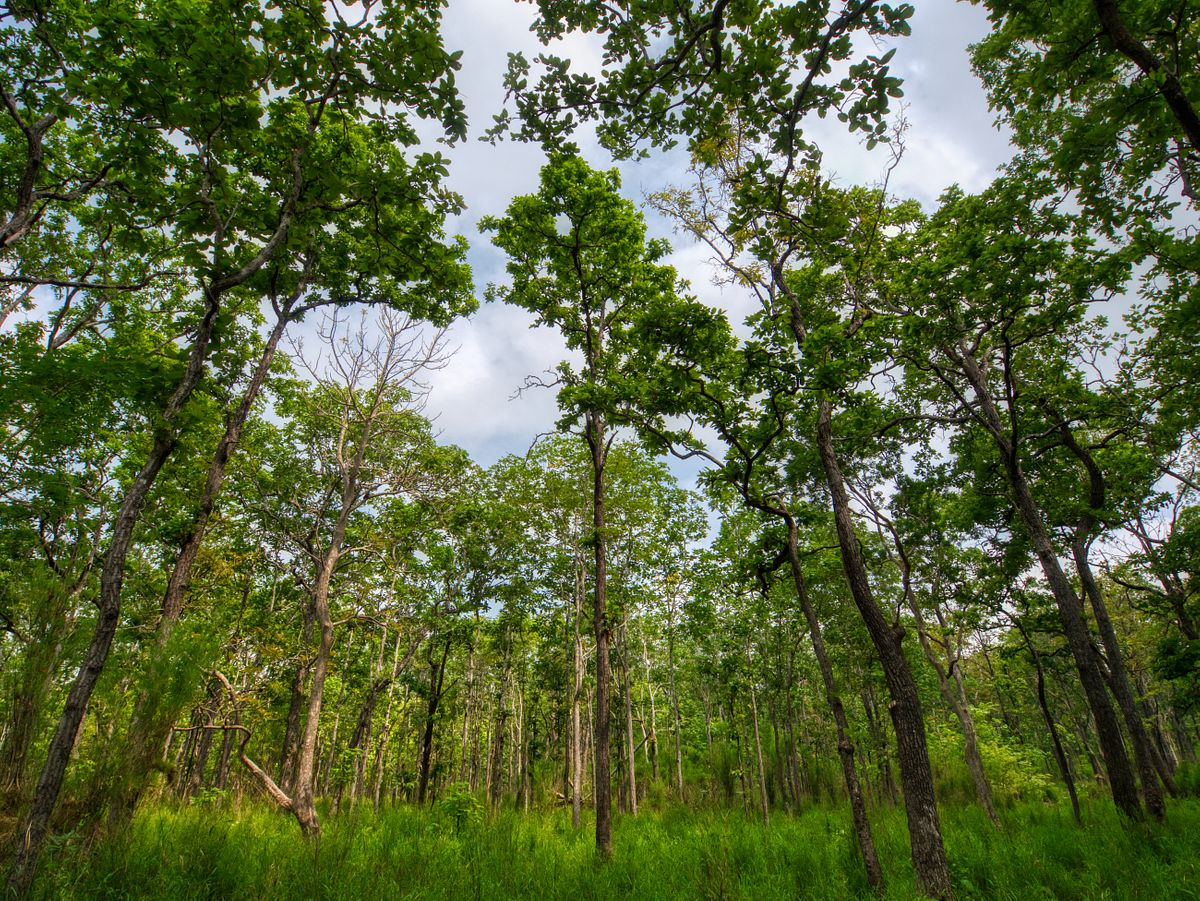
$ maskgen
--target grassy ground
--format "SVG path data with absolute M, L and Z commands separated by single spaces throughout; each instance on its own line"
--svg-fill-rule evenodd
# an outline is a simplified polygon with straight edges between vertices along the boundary
M 570 899 L 727 899 L 844 898 L 864 895 L 865 889 L 847 811 L 814 809 L 797 817 L 777 815 L 768 828 L 743 815 L 679 810 L 617 818 L 615 860 L 604 866 L 595 861 L 590 830 L 572 831 L 567 812 L 487 817 L 449 805 L 429 812 L 400 807 L 375 815 L 368 810 L 326 819 L 320 844 L 306 846 L 291 818 L 260 808 L 221 809 L 199 806 L 177 809 L 159 808 L 140 815 L 125 835 L 88 849 L 71 837 L 60 838 L 45 856 L 35 898 L 281 899 Z M 1165 826 L 1129 826 L 1102 803 L 1085 809 L 1086 828 L 1079 830 L 1061 808 L 1029 805 L 1005 810 L 1003 831 L 995 831 L 974 807 L 944 808 L 943 829 L 958 897 L 1003 898 L 1200 898 L 1200 800 L 1174 803 Z M 887 898 L 915 898 L 902 810 L 879 810 L 872 819 L 888 880 Z

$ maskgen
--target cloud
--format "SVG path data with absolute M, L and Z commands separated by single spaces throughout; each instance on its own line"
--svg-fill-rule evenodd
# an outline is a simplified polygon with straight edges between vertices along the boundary
M 956 182 L 968 190 L 980 190 L 1010 154 L 1007 137 L 996 130 L 982 89 L 970 70 L 966 46 L 987 33 L 986 15 L 976 7 L 947 0 L 921 0 L 913 21 L 913 36 L 898 41 L 893 71 L 904 79 L 909 128 L 904 158 L 890 181 L 891 192 L 931 206 L 945 188 Z M 538 148 L 509 141 L 493 146 L 473 139 L 488 127 L 504 101 L 503 77 L 509 51 L 520 50 L 531 56 L 542 50 L 530 30 L 534 5 L 486 0 L 452 0 L 446 10 L 444 31 L 448 47 L 465 51 L 459 83 L 471 120 L 472 139 L 446 153 L 452 159 L 450 185 L 464 196 L 468 209 L 452 225 L 472 242 L 470 257 L 480 294 L 487 283 L 503 279 L 504 258 L 475 226 L 481 216 L 502 213 L 512 197 L 535 190 L 545 157 Z M 446 369 L 435 375 L 428 409 L 446 441 L 458 443 L 485 465 L 509 452 L 523 452 L 536 434 L 553 429 L 558 414 L 552 390 L 533 390 L 509 400 L 527 375 L 541 373 L 563 357 L 562 339 L 550 329 L 530 329 L 531 317 L 523 311 L 495 303 L 452 328 L 452 339 L 461 349 Z M 752 298 L 741 288 L 714 285 L 710 251 L 674 233 L 662 217 L 647 215 L 652 236 L 669 238 L 674 248 L 670 261 L 703 301 L 726 309 L 735 325 L 754 309 Z M 824 148 L 826 164 L 843 185 L 879 182 L 889 159 L 886 151 L 869 152 L 832 117 L 807 123 L 808 133 Z M 620 164 L 625 195 L 640 202 L 647 193 L 687 182 L 687 154 L 678 150 L 640 162 Z M 574 36 L 552 50 L 593 72 L 600 68 L 599 41 Z M 607 167 L 614 164 L 598 147 L 592 132 L 585 130 L 575 139 L 592 165 Z

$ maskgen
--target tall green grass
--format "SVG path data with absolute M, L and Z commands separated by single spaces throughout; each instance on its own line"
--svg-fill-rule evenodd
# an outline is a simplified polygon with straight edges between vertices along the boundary
M 74 837 L 61 838 L 45 859 L 35 898 L 286 899 L 565 899 L 743 899 L 848 898 L 867 894 L 847 810 L 814 808 L 797 817 L 776 815 L 767 829 L 754 817 L 677 809 L 616 820 L 614 860 L 597 863 L 590 829 L 572 830 L 567 812 L 483 816 L 451 807 L 427 810 L 398 807 L 376 815 L 368 809 L 327 817 L 321 842 L 306 845 L 289 817 L 254 806 L 220 808 L 197 806 L 145 810 L 124 833 L 90 847 Z M 957 893 L 962 898 L 1200 898 L 1200 801 L 1173 803 L 1166 825 L 1141 826 L 1124 823 L 1108 804 L 1088 805 L 1082 830 L 1058 807 L 1030 804 L 1005 810 L 1003 830 L 995 830 L 975 807 L 962 806 L 943 809 L 943 828 Z M 902 809 L 884 809 L 872 816 L 888 880 L 887 898 L 916 898 Z

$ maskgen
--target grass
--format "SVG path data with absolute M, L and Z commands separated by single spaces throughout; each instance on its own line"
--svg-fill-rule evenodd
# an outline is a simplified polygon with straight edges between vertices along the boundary
M 776 815 L 766 830 L 756 818 L 730 813 L 676 809 L 616 819 L 614 860 L 597 863 L 590 829 L 573 831 L 566 811 L 458 818 L 449 810 L 386 809 L 377 816 L 368 809 L 326 819 L 321 842 L 308 846 L 289 817 L 255 806 L 224 808 L 197 805 L 179 808 L 161 807 L 142 812 L 125 833 L 89 848 L 68 835 L 46 853 L 34 898 L 283 899 L 565 899 L 738 899 L 848 898 L 867 894 L 847 811 L 816 808 L 797 816 Z M 1013 899 L 1060 898 L 1200 898 L 1200 800 L 1172 804 L 1166 825 L 1131 826 L 1100 802 L 1085 809 L 1086 828 L 1080 830 L 1059 807 L 1029 804 L 1004 810 L 1004 829 L 997 832 L 973 806 L 944 808 L 943 829 L 958 897 Z M 916 898 L 902 810 L 885 808 L 873 816 L 876 840 L 888 876 L 888 899 Z

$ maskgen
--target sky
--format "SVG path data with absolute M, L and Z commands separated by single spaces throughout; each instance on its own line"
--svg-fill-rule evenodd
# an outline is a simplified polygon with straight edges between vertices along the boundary
M 447 367 L 432 375 L 426 414 L 434 418 L 441 441 L 462 446 L 479 464 L 488 465 L 508 453 L 524 454 L 537 435 L 552 431 L 558 414 L 552 390 L 535 389 L 515 395 L 527 376 L 551 369 L 565 354 L 562 342 L 552 329 L 531 327 L 532 317 L 522 309 L 481 300 L 486 285 L 504 280 L 504 257 L 476 227 L 481 216 L 502 214 L 513 197 L 535 191 L 544 157 L 538 148 L 509 141 L 494 146 L 478 139 L 505 100 L 502 83 L 508 52 L 521 49 L 532 57 L 541 48 L 529 30 L 535 7 L 510 0 L 450 0 L 443 29 L 447 47 L 464 51 L 458 82 L 472 123 L 470 140 L 443 152 L 451 158 L 449 186 L 464 196 L 466 211 L 448 224 L 471 242 L 470 260 L 481 302 L 479 312 L 451 327 L 450 343 L 458 349 Z M 904 157 L 889 183 L 893 194 L 918 200 L 928 208 L 953 183 L 973 192 L 984 188 L 1011 153 L 1006 135 L 996 128 L 981 87 L 970 70 L 967 47 L 987 34 L 987 18 L 978 7 L 949 0 L 919 0 L 910 37 L 897 41 L 891 72 L 903 79 L 908 130 Z M 674 248 L 670 261 L 700 299 L 724 307 L 737 322 L 751 310 L 751 300 L 735 288 L 715 286 L 708 251 L 672 229 L 662 218 L 647 214 L 651 237 L 666 237 Z M 821 144 L 828 172 L 844 184 L 877 184 L 889 159 L 885 150 L 867 153 L 858 136 L 849 136 L 833 117 L 806 123 L 806 133 Z M 620 166 L 625 195 L 640 204 L 646 195 L 669 186 L 686 186 L 686 155 L 679 151 Z M 595 42 L 574 37 L 554 50 L 588 68 L 599 59 Z M 591 165 L 611 169 L 615 162 L 585 135 L 576 139 Z M 693 472 L 679 472 L 688 482 Z

